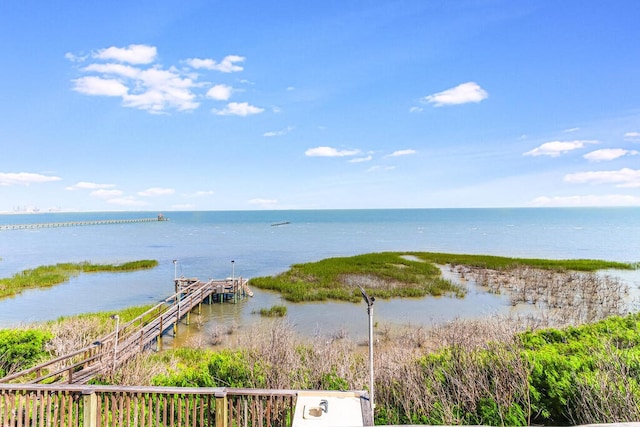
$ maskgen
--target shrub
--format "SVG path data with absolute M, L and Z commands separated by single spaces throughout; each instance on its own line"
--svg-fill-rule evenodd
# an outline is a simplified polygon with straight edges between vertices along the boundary
M 51 334 L 36 330 L 13 330 L 5 329 L 0 331 L 0 377 L 28 368 L 36 364 L 48 355 L 45 349 L 46 342 L 51 338 Z

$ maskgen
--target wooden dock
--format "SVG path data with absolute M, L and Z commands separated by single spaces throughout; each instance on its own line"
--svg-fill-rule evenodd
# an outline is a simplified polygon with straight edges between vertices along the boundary
M 54 222 L 40 223 L 7 224 L 0 225 L 0 230 L 38 229 L 45 228 L 72 227 L 79 226 L 102 225 L 122 224 L 167 221 L 168 219 L 161 215 L 156 216 L 158 217 L 152 218 L 118 219 L 89 220 L 83 221 Z
M 98 339 L 91 345 L 25 370 L 0 378 L 0 383 L 19 382 L 31 384 L 48 383 L 85 384 L 97 375 L 110 373 L 142 351 L 160 342 L 163 334 L 170 330 L 176 335 L 178 323 L 183 322 L 189 325 L 191 312 L 195 309 L 200 311 L 202 303 L 227 302 L 237 303 L 242 298 L 253 295 L 248 286 L 248 280 L 239 277 L 234 279 L 201 281 L 197 279 L 176 279 L 176 293 L 139 316 L 123 325 L 116 324 L 116 329 L 111 333 Z

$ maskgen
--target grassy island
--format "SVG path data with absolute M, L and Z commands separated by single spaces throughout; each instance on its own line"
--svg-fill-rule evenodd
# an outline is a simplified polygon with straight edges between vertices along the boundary
M 55 265 L 43 266 L 32 269 L 24 270 L 9 278 L 4 278 L 0 279 L 0 298 L 13 296 L 27 289 L 50 287 L 67 281 L 72 277 L 84 273 L 113 272 L 125 272 L 155 268 L 158 264 L 157 260 L 141 260 L 120 264 L 93 264 L 88 262 L 76 263 L 59 263 Z
M 514 258 L 480 255 L 463 255 L 423 252 L 384 252 L 345 257 L 330 258 L 316 262 L 292 265 L 288 271 L 272 277 L 260 277 L 251 279 L 252 285 L 259 288 L 279 291 L 286 300 L 293 302 L 335 300 L 358 302 L 361 298 L 358 284 L 366 289 L 369 294 L 378 298 L 438 296 L 448 294 L 463 296 L 465 292 L 463 288 L 443 279 L 438 265 L 465 266 L 500 271 L 511 270 L 524 266 L 542 270 L 591 272 L 606 269 L 632 269 L 638 266 L 634 264 L 593 260 L 554 260 Z

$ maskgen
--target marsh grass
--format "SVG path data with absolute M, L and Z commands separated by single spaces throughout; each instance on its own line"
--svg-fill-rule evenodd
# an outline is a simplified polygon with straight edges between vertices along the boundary
M 268 308 L 262 308 L 257 311 L 257 313 L 264 317 L 283 317 L 286 315 L 287 311 L 287 307 L 284 305 L 275 305 L 271 307 L 267 309 Z
M 359 302 L 361 297 L 358 285 L 366 289 L 369 294 L 378 298 L 407 297 L 422 297 L 428 295 L 440 295 L 448 293 L 460 294 L 464 292 L 463 288 L 443 279 L 437 265 L 405 258 L 403 254 L 386 252 L 360 255 L 351 257 L 330 258 L 318 262 L 293 265 L 288 271 L 273 277 L 252 278 L 252 284 L 257 287 L 279 291 L 286 300 L 294 302 L 336 300 Z
M 569 271 L 592 272 L 605 269 L 622 269 L 626 270 L 638 268 L 638 264 L 591 260 L 553 260 L 514 258 L 480 255 L 463 255 L 422 252 L 384 252 L 345 257 L 330 258 L 316 262 L 292 265 L 289 270 L 275 276 L 252 278 L 252 284 L 259 288 L 279 291 L 286 300 L 294 302 L 336 300 L 358 302 L 361 298 L 358 286 L 362 286 L 371 295 L 378 298 L 439 296 L 445 294 L 452 294 L 458 297 L 464 297 L 465 288 L 442 278 L 438 265 L 464 266 L 469 268 L 508 271 L 521 267 L 528 267 L 543 271 L 564 272 Z
M 0 298 L 13 296 L 27 289 L 50 287 L 67 281 L 71 278 L 83 273 L 114 272 L 124 272 L 155 268 L 158 264 L 157 260 L 141 260 L 120 264 L 92 264 L 88 262 L 78 263 L 59 263 L 55 265 L 41 266 L 31 269 L 24 270 L 9 278 L 4 278 L 0 279 Z

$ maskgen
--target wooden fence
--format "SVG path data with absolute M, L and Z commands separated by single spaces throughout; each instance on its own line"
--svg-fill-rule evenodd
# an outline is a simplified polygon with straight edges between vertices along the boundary
M 42 385 L 0 384 L 0 426 L 5 427 L 150 427 L 154 426 L 187 427 L 215 426 L 220 427 L 268 427 L 291 426 L 298 391 L 219 388 L 185 388 L 149 387 Z

